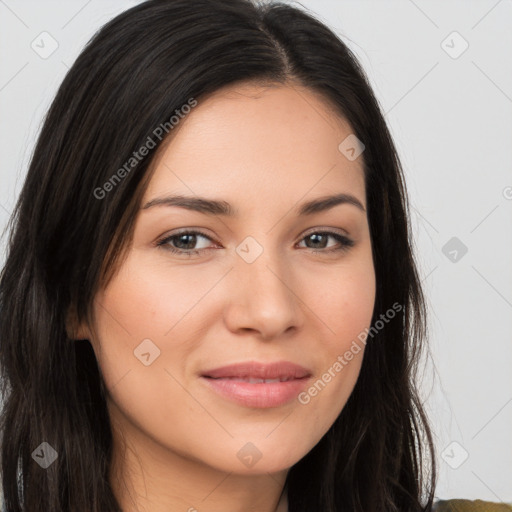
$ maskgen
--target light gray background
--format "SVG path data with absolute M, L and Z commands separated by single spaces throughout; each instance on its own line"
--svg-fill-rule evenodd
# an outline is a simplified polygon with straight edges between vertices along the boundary
M 381 104 L 402 158 L 411 200 L 418 259 L 430 309 L 430 326 L 433 361 L 427 361 L 422 391 L 435 431 L 440 471 L 437 498 L 462 498 L 512 502 L 512 176 L 511 169 L 512 115 L 512 4 L 511 0 L 451 1 L 404 0 L 396 1 L 303 0 L 302 5 L 311 10 L 339 34 L 361 60 Z M 31 1 L 0 0 L 0 152 L 1 158 L 0 229 L 4 227 L 17 197 L 43 116 L 69 66 L 94 32 L 114 15 L 140 2 L 123 0 Z M 43 51 L 51 50 L 51 40 L 39 35 L 45 30 L 59 43 L 55 52 L 43 60 L 31 47 L 32 41 Z M 455 236 L 454 246 L 444 245 Z M 2 265 L 6 239 L 2 240 Z M 461 243 L 468 249 L 462 256 Z M 466 43 L 470 46 L 459 55 Z

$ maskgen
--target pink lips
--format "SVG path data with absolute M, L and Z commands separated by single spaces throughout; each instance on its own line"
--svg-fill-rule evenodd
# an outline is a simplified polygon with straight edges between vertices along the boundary
M 311 374 L 309 370 L 294 363 L 283 361 L 267 364 L 251 361 L 208 370 L 202 373 L 203 380 L 216 392 L 222 396 L 248 407 L 267 408 L 280 406 L 295 398 L 305 386 Z

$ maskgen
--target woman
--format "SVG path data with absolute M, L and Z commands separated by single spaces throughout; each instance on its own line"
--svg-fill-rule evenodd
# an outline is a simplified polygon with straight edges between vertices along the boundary
M 6 511 L 261 511 L 431 511 L 436 475 L 432 437 L 416 388 L 415 369 L 425 345 L 425 306 L 412 251 L 406 192 L 399 160 L 378 104 L 357 59 L 332 31 L 306 12 L 284 4 L 260 5 L 244 0 L 149 0 L 117 16 L 94 36 L 67 74 L 45 120 L 11 224 L 10 244 L 0 283 L 0 329 L 3 394 L 1 464 Z

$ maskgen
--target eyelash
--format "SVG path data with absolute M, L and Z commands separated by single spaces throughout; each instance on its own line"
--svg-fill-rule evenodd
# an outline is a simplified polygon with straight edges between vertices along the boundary
M 160 240 L 156 243 L 156 246 L 175 254 L 191 256 L 199 254 L 203 251 L 215 250 L 212 248 L 184 250 L 172 247 L 169 243 L 172 240 L 184 235 L 200 235 L 212 241 L 211 237 L 200 231 L 192 230 L 188 231 L 183 231 L 164 238 Z M 302 238 L 301 242 L 305 239 L 313 235 L 328 235 L 336 239 L 341 245 L 337 247 L 328 249 L 309 249 L 314 253 L 332 253 L 348 251 L 348 250 L 355 245 L 353 240 L 345 236 L 335 232 L 325 231 L 315 231 L 309 233 Z

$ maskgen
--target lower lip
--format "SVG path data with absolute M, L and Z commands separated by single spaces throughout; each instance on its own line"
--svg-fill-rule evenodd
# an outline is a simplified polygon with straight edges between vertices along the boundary
M 304 388 L 309 378 L 295 379 L 283 382 L 263 383 L 252 383 L 230 379 L 216 379 L 205 377 L 201 377 L 213 390 L 222 396 L 227 398 L 247 407 L 262 408 L 267 408 L 278 407 L 287 403 L 295 399 Z

